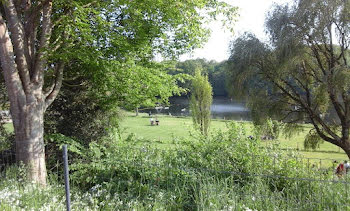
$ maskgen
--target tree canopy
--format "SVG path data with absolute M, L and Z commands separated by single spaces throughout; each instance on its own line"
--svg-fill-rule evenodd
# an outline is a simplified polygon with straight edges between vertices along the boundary
M 199 67 L 202 71 L 202 73 L 208 75 L 208 79 L 213 89 L 213 96 L 228 96 L 227 85 L 228 81 L 227 72 L 227 61 L 217 62 L 213 60 L 209 61 L 205 59 L 195 59 L 193 60 L 188 60 L 180 62 L 177 62 L 175 71 L 171 71 L 170 73 L 175 75 L 181 73 L 187 74 L 193 76 L 195 75 L 195 70 Z M 180 85 L 185 88 L 190 89 L 191 85 L 189 81 L 185 82 Z
M 299 0 L 290 5 L 275 5 L 268 15 L 266 21 L 266 30 L 270 38 L 269 43 L 263 43 L 253 35 L 248 33 L 232 42 L 231 60 L 231 76 L 235 84 L 235 89 L 238 93 L 248 96 L 254 120 L 259 124 L 263 123 L 267 117 L 273 117 L 288 123 L 286 129 L 298 126 L 294 123 L 308 122 L 312 124 L 313 128 L 305 141 L 305 146 L 315 148 L 322 141 L 327 141 L 342 148 L 350 158 L 350 142 L 349 138 L 350 116 L 350 92 L 349 81 L 350 68 L 349 64 L 350 54 L 349 48 L 350 42 L 350 2 L 339 0 Z
M 101 1 L 91 0 L 76 0 L 72 1 L 62 0 L 5 0 L 0 2 L 0 61 L 6 84 L 14 126 L 16 145 L 16 158 L 29 166 L 28 175 L 31 180 L 46 184 L 45 154 L 43 136 L 44 113 L 58 95 L 64 77 L 87 77 L 93 84 L 94 93 L 113 103 L 122 94 L 127 94 L 134 90 L 137 96 L 138 92 L 137 88 L 144 89 L 147 83 L 133 88 L 128 80 L 135 79 L 142 79 L 157 80 L 154 84 L 168 80 L 159 69 L 154 66 L 153 59 L 156 54 L 171 58 L 200 46 L 207 39 L 208 31 L 203 25 L 208 19 L 213 18 L 220 14 L 224 14 L 228 24 L 235 18 L 236 9 L 225 3 L 214 0 L 195 0 L 190 2 L 185 0 L 151 0 L 143 1 L 121 0 L 105 0 Z M 157 75 L 153 77 L 149 72 Z M 167 96 L 169 91 L 163 95 Z

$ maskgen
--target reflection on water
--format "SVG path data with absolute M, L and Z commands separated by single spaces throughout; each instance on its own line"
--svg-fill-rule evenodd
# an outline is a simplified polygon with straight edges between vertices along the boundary
M 250 112 L 248 108 L 246 108 L 245 103 L 233 101 L 228 98 L 218 97 L 214 97 L 211 109 L 212 118 L 219 119 L 243 120 L 251 120 L 250 116 Z M 149 109 L 144 111 L 149 112 L 153 114 L 159 113 L 160 114 L 167 114 L 175 116 L 190 116 L 189 106 L 189 102 L 188 98 L 182 97 L 170 98 L 170 104 L 169 108 L 165 109 L 164 108 L 158 109 Z
M 240 105 L 230 105 L 216 104 L 212 104 L 211 108 L 211 112 L 217 113 L 221 113 L 236 112 L 247 112 L 248 110 L 247 108 Z

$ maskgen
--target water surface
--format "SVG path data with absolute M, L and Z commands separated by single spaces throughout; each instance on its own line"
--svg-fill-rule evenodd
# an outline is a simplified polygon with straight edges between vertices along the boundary
M 212 118 L 217 119 L 243 120 L 251 120 L 250 116 L 250 112 L 245 103 L 233 100 L 229 98 L 219 97 L 214 97 L 213 102 L 211 108 L 211 112 Z M 170 99 L 170 107 L 161 107 L 161 106 L 156 109 L 149 109 L 145 110 L 147 113 L 150 112 L 153 114 L 166 114 L 174 116 L 190 116 L 189 105 L 189 99 L 185 97 L 176 97 Z

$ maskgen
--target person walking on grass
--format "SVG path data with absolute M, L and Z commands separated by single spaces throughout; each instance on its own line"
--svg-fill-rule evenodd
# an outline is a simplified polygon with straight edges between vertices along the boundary
M 337 166 L 336 171 L 337 172 L 335 172 L 338 177 L 339 178 L 343 177 L 346 173 L 346 171 L 344 163 L 341 163 Z

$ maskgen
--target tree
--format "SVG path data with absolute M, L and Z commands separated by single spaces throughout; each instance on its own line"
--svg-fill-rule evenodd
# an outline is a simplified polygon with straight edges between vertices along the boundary
M 92 142 L 98 142 L 103 138 L 109 138 L 118 127 L 121 112 L 118 106 L 116 104 L 112 104 L 116 106 L 104 106 L 97 97 L 96 99 L 91 92 L 91 85 L 86 79 L 76 78 L 77 79 L 64 80 L 65 86 L 62 87 L 59 95 L 45 113 L 45 134 L 46 148 L 54 148 L 48 144 L 47 138 L 54 134 L 60 134 L 74 139 L 83 146 L 87 146 Z M 47 156 L 52 159 L 51 155 L 46 152 Z M 57 149 L 57 154 L 60 154 L 59 149 Z M 70 123 L 68 128 L 66 123 Z M 83 86 L 79 84 L 85 84 Z
M 201 68 L 203 74 L 207 74 L 208 76 L 209 81 L 212 86 L 213 90 L 213 95 L 216 96 L 228 96 L 228 94 L 226 90 L 227 77 L 226 68 L 226 61 L 221 62 L 219 63 L 215 61 L 208 61 L 204 59 L 195 59 L 193 60 L 187 60 L 182 62 L 178 62 L 176 65 L 176 69 L 171 72 L 172 74 L 176 75 L 180 73 L 188 74 L 193 76 L 197 67 Z M 184 83 L 180 85 L 185 88 L 191 88 L 191 84 L 189 80 Z
M 145 66 L 137 65 L 133 65 L 130 67 L 132 70 L 129 76 L 122 78 L 126 78 L 129 80 L 125 81 L 121 78 L 119 79 L 124 82 L 127 88 L 123 94 L 123 99 L 121 103 L 121 107 L 128 109 L 136 109 L 136 110 L 140 107 L 154 107 L 156 103 L 168 104 L 168 98 L 174 95 L 179 95 L 185 92 L 185 89 L 179 86 L 179 83 L 184 80 L 184 76 L 182 74 L 176 75 L 170 75 L 167 71 L 172 64 L 167 62 L 157 63 L 154 62 L 150 65 Z
M 91 64 L 96 69 L 79 70 L 83 74 L 94 75 L 95 80 L 108 78 L 105 73 L 98 72 L 111 68 L 102 65 L 108 65 L 118 62 L 119 67 L 131 60 L 143 64 L 152 59 L 154 54 L 159 53 L 165 56 L 174 56 L 188 51 L 201 45 L 206 39 L 207 29 L 202 27 L 204 18 L 208 15 L 212 17 L 219 13 L 231 14 L 235 12 L 235 8 L 230 7 L 226 4 L 211 0 L 197 0 L 190 3 L 186 1 L 136 1 L 124 0 L 118 1 L 108 0 L 104 1 L 84 0 L 69 1 L 65 0 L 3 0 L 0 4 L 0 61 L 6 84 L 15 133 L 16 151 L 16 159 L 23 162 L 28 168 L 28 176 L 30 180 L 46 185 L 45 155 L 43 137 L 43 117 L 46 110 L 58 95 L 62 83 L 64 72 L 72 61 L 84 64 Z M 232 16 L 228 16 L 232 21 Z
M 212 103 L 212 88 L 208 80 L 208 77 L 202 75 L 200 69 L 196 69 L 194 77 L 192 80 L 192 88 L 191 92 L 190 105 L 191 113 L 193 121 L 195 128 L 198 128 L 202 135 L 207 135 L 209 129 L 211 117 L 210 116 L 211 112 L 210 108 Z
M 209 70 L 208 77 L 210 83 L 211 83 L 213 90 L 213 95 L 216 96 L 222 96 L 226 97 L 228 96 L 227 87 L 228 80 L 227 73 L 227 67 L 226 61 L 221 61 L 223 62 L 217 63 L 216 62 L 214 67 L 210 72 Z
M 266 29 L 270 36 L 270 44 L 263 43 L 251 34 L 246 34 L 233 42 L 230 60 L 233 80 L 235 84 L 236 91 L 249 97 L 254 122 L 261 123 L 268 117 L 278 118 L 288 123 L 286 129 L 296 128 L 300 122 L 312 123 L 313 127 L 305 141 L 305 147 L 315 147 L 322 141 L 326 141 L 342 148 L 350 159 L 350 141 L 349 137 L 350 117 L 350 89 L 349 85 L 350 79 L 349 53 L 350 37 L 350 2 L 339 0 L 298 0 L 292 5 L 276 5 L 269 14 L 266 21 Z

